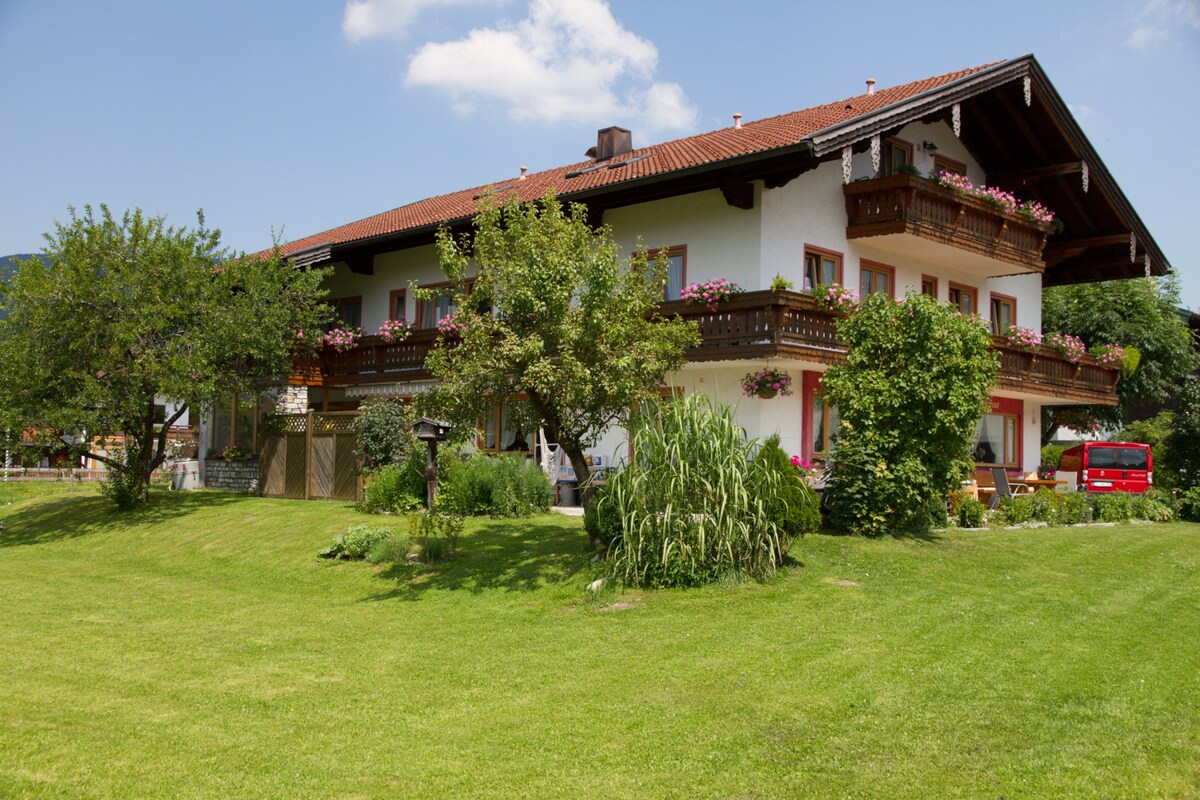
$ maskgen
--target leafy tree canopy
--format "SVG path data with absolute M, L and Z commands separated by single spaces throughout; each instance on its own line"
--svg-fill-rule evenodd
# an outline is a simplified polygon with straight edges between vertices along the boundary
M 135 209 L 116 217 L 104 205 L 69 211 L 69 219 L 47 234 L 43 259 L 24 260 L 14 274 L 0 283 L 0 307 L 9 313 L 0 322 L 0 427 L 10 439 L 29 435 L 61 447 L 65 437 L 109 467 L 122 506 L 143 500 L 151 472 L 164 461 L 167 429 L 188 410 L 251 387 L 256 379 L 276 379 L 291 370 L 297 343 L 315 342 L 329 307 L 322 302 L 322 270 L 303 271 L 284 266 L 277 250 L 264 255 L 237 256 L 221 246 L 219 231 L 207 229 L 200 213 L 196 229 L 168 226 L 162 217 L 150 217 Z M 124 456 L 94 451 L 96 440 L 123 435 Z M 155 402 L 178 404 L 178 411 L 163 424 L 155 425 Z
M 838 322 L 838 336 L 849 345 L 846 361 L 825 372 L 822 385 L 826 398 L 840 410 L 841 424 L 831 458 L 834 467 L 828 484 L 834 525 L 859 533 L 876 534 L 897 532 L 924 527 L 929 513 L 973 466 L 971 447 L 978 419 L 985 410 L 998 366 L 986 326 L 975 317 L 967 317 L 927 296 L 910 294 L 900 303 L 877 293 L 869 297 L 855 314 Z
M 664 319 L 656 311 L 663 292 L 665 259 L 651 261 L 641 249 L 624 264 L 608 226 L 593 230 L 586 222 L 586 209 L 577 203 L 564 208 L 552 194 L 536 202 L 513 201 L 502 208 L 484 198 L 474 221 L 474 233 L 457 239 L 444 229 L 438 233 L 437 245 L 443 270 L 450 280 L 461 338 L 441 339 L 426 361 L 439 384 L 425 399 L 429 411 L 470 431 L 495 402 L 522 396 L 528 400 L 515 406 L 527 425 L 544 428 L 550 440 L 563 448 L 582 483 L 590 475 L 582 453 L 611 425 L 623 423 L 638 404 L 656 396 L 667 372 L 683 365 L 685 349 L 699 340 L 694 324 Z
M 1114 424 L 1127 417 L 1129 410 L 1136 405 L 1161 403 L 1174 393 L 1180 381 L 1197 367 L 1197 362 L 1189 329 L 1178 313 L 1179 285 L 1175 275 L 1162 278 L 1141 278 L 1047 288 L 1043 294 L 1043 329 L 1045 333 L 1062 332 L 1080 337 L 1089 348 L 1114 343 L 1135 348 L 1140 354 L 1140 362 L 1117 386 L 1121 404 L 1117 408 L 1097 407 L 1090 410 L 1103 422 Z M 1051 411 L 1045 425 L 1052 432 L 1054 424 Z

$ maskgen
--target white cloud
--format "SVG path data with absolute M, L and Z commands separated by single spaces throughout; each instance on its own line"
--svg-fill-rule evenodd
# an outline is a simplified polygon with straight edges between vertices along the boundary
M 1200 0 L 1148 0 L 1133 16 L 1129 35 L 1125 42 L 1126 46 L 1145 51 L 1154 43 L 1168 37 L 1173 30 L 1183 26 L 1200 33 Z
M 403 35 L 409 25 L 423 9 L 431 7 L 456 5 L 479 0 L 348 0 L 342 24 L 342 30 L 347 39 L 356 43 L 364 39 L 374 37 Z
M 432 87 L 449 93 L 459 108 L 475 99 L 496 101 L 505 106 L 512 118 L 545 122 L 629 123 L 655 130 L 690 129 L 698 115 L 677 84 L 652 82 L 659 53 L 653 44 L 620 26 L 604 0 L 531 0 L 528 18 L 514 25 L 472 30 L 466 37 L 455 41 L 425 44 L 411 57 L 406 76 L 407 85 Z

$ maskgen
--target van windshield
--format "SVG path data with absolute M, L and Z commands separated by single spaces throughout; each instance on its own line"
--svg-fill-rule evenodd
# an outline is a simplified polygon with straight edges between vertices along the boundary
M 1128 470 L 1148 470 L 1147 450 L 1142 448 L 1129 448 L 1102 447 L 1090 449 L 1088 455 L 1089 467 L 1096 469 L 1106 468 Z

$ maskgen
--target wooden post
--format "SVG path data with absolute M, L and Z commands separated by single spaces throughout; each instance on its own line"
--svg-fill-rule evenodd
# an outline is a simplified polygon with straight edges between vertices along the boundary
M 312 469 L 312 457 L 314 414 L 312 410 L 307 409 L 305 419 L 306 423 L 304 457 L 304 500 L 310 499 L 310 489 Z
M 427 509 L 432 512 L 436 500 L 437 486 L 437 441 L 434 439 L 428 439 L 428 460 L 425 473 L 427 482 Z

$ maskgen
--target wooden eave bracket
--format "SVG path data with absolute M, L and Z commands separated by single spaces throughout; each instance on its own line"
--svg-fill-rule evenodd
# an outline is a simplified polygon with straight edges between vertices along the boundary
M 724 198 L 728 205 L 744 210 L 752 210 L 754 206 L 754 185 L 750 182 L 726 178 L 721 181 L 720 189 Z
M 1043 178 L 1067 175 L 1082 172 L 1084 168 L 1084 162 L 1079 160 L 1002 173 L 998 173 L 989 176 L 989 183 L 996 185 L 1024 185 Z

